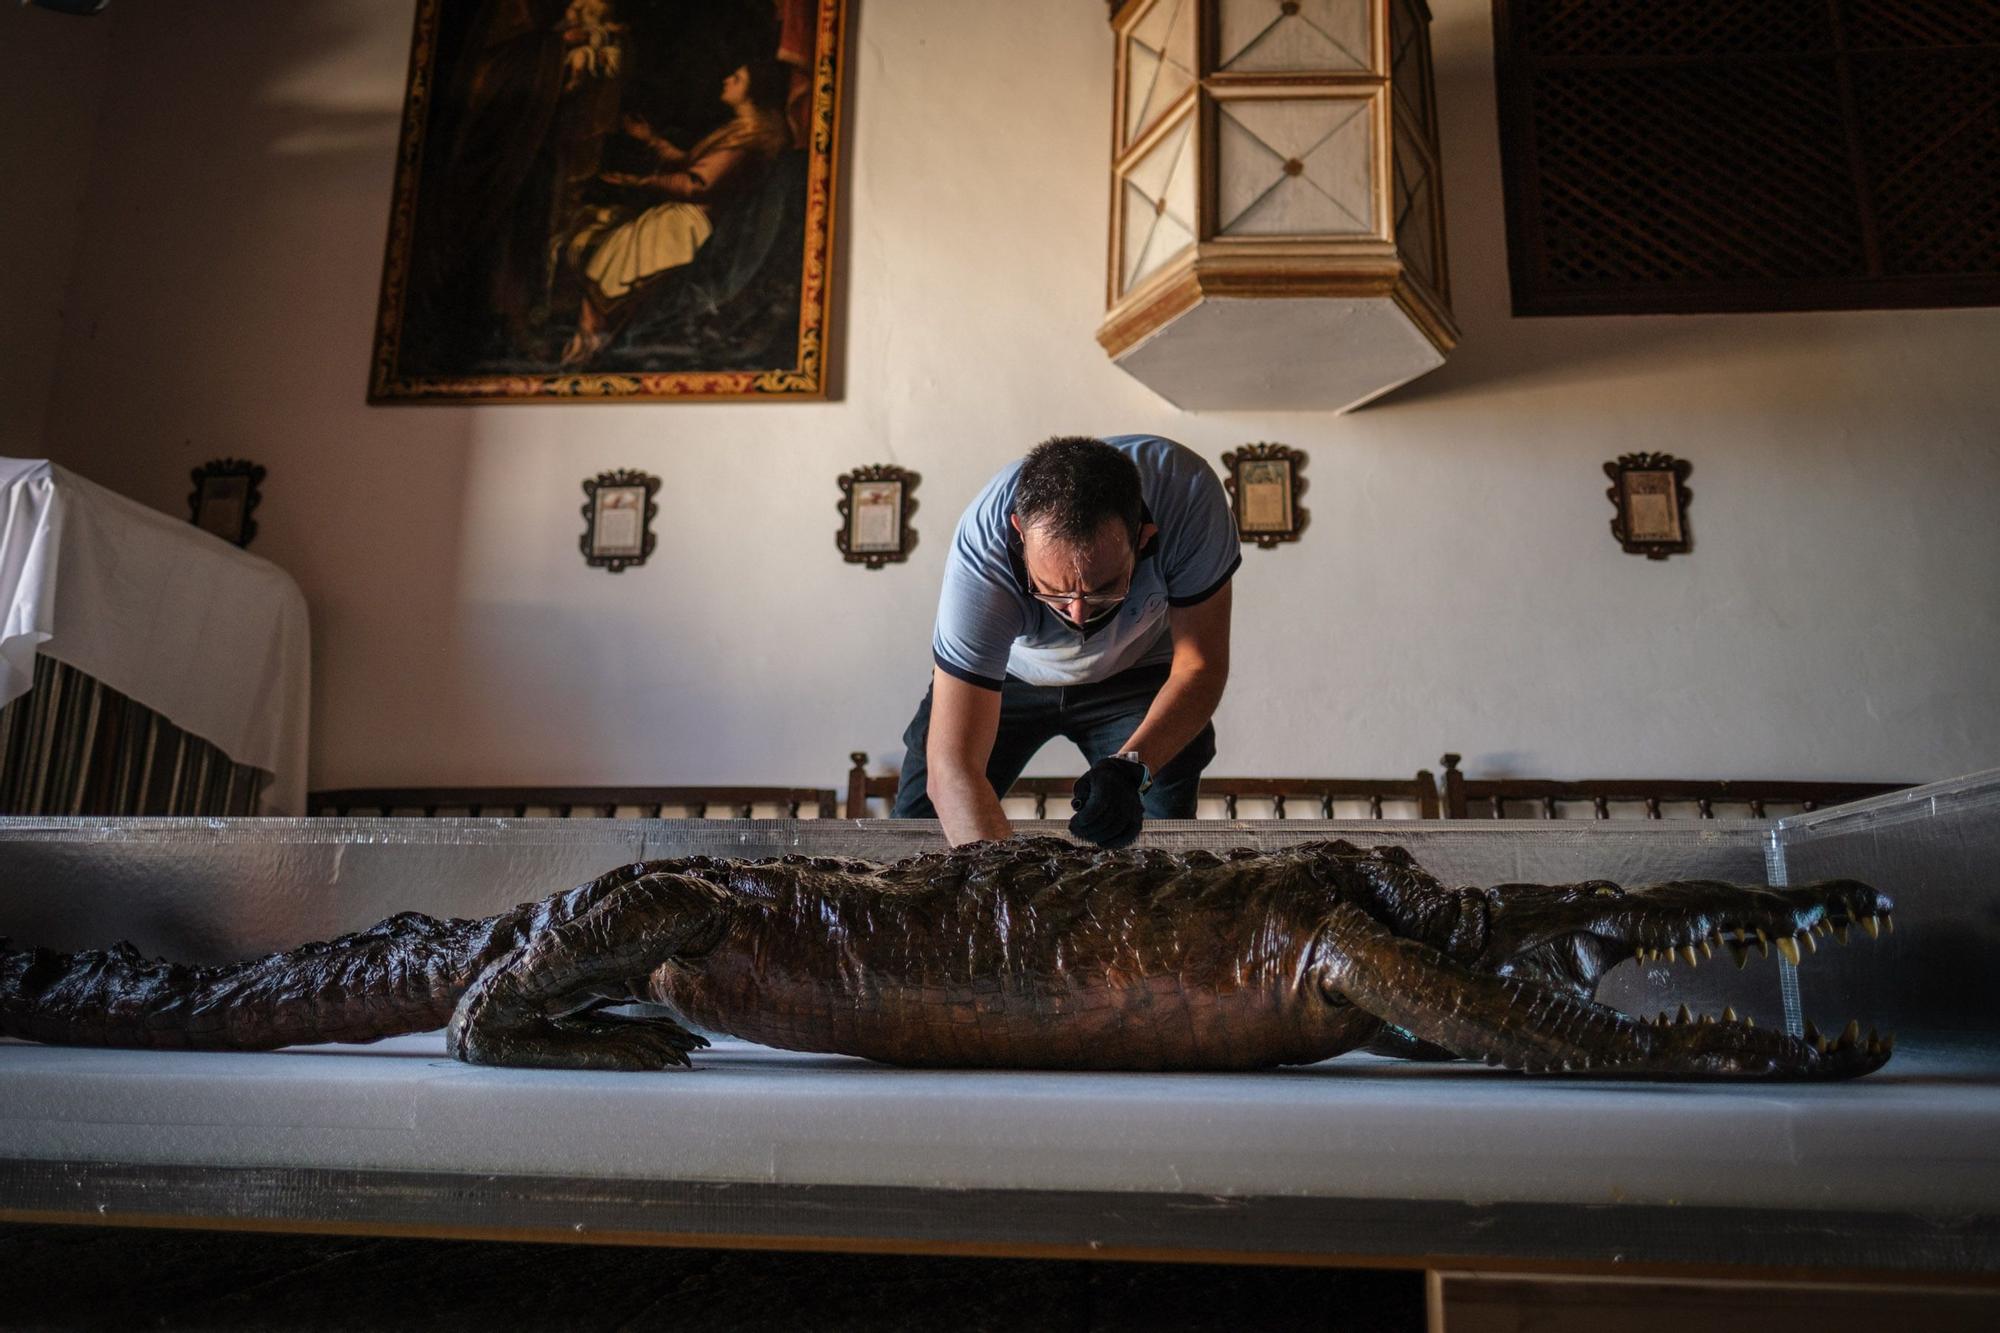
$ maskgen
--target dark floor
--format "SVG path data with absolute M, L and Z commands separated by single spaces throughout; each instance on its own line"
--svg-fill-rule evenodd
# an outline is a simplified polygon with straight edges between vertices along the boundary
M 1045 1331 L 1328 1330 L 1357 1333 L 1418 1333 L 1424 1326 L 1422 1276 L 1414 1272 L 1064 1261 L 796 1254 L 660 1248 L 386 1239 L 53 1226 L 0 1226 L 0 1329 L 500 1330 L 946 1330 L 1023 1329 Z

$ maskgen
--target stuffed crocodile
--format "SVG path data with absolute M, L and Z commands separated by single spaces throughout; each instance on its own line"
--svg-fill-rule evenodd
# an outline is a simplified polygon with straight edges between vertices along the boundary
M 1851 1023 L 1836 1040 L 1763 1030 L 1734 1016 L 1632 1019 L 1593 999 L 1599 978 L 1622 960 L 1782 954 L 1796 962 L 1802 940 L 1880 930 L 1893 904 L 1854 880 L 1778 889 L 1683 880 L 1629 892 L 1609 882 L 1446 889 L 1400 849 L 1314 841 L 1271 853 L 1095 849 L 1035 838 L 984 843 L 887 864 L 796 856 L 750 862 L 700 857 L 632 864 L 570 890 L 478 922 L 402 914 L 363 932 L 241 964 L 204 968 L 144 959 L 127 943 L 106 952 L 11 951 L 0 940 L 0 1034 L 44 1042 L 151 1048 L 254 1050 L 317 1042 L 358 1042 L 445 1026 L 451 1053 L 474 1064 L 647 1071 L 685 1065 L 705 1040 L 684 1023 L 785 1049 L 852 1054 L 899 1065 L 1130 1070 L 1240 1070 L 1315 1062 L 1356 1048 L 1419 1059 L 1468 1058 L 1529 1072 L 1667 1078 L 1849 1078 L 1881 1067 L 1891 1045 Z

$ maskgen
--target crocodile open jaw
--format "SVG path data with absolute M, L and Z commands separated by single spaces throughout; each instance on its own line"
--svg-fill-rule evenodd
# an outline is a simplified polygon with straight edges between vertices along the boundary
M 1859 933 L 1873 940 L 1894 929 L 1891 900 L 1871 886 L 1854 881 L 1833 881 L 1794 888 L 1746 889 L 1690 880 L 1630 892 L 1600 893 L 1604 917 L 1587 928 L 1588 944 L 1573 936 L 1527 952 L 1519 966 L 1499 970 L 1544 982 L 1567 983 L 1571 999 L 1616 1018 L 1616 1037 L 1606 1041 L 1600 1057 L 1582 1062 L 1592 1072 L 1622 1071 L 1644 1076 L 1842 1078 L 1869 1073 L 1889 1060 L 1895 1039 L 1851 1018 L 1830 1037 L 1808 1020 L 1800 1037 L 1759 1027 L 1727 1005 L 1719 1014 L 1693 1013 L 1686 1004 L 1650 1019 L 1620 1014 L 1594 999 L 1595 979 L 1623 960 L 1691 968 L 1732 959 L 1738 969 L 1774 955 L 1797 967 L 1824 942 L 1847 944 Z M 1568 967 L 1555 965 L 1548 954 L 1567 943 Z

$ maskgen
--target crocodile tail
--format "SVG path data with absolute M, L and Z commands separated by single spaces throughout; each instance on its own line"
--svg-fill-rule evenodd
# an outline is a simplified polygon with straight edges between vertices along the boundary
M 62 953 L 42 948 L 19 950 L 0 938 L 0 1035 L 54 1044 L 197 1050 L 256 1050 L 325 1042 L 361 1042 L 444 1027 L 501 918 L 468 921 L 405 913 L 358 933 L 245 962 L 205 968 L 144 957 L 127 942 L 107 950 Z

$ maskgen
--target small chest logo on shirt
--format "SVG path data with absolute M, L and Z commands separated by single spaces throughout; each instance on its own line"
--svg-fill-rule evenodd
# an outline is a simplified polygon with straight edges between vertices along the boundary
M 1138 619 L 1143 616 L 1149 618 L 1158 614 L 1165 605 L 1164 595 L 1160 593 L 1154 593 L 1146 597 L 1142 606 L 1133 606 L 1128 613 L 1131 619 Z

